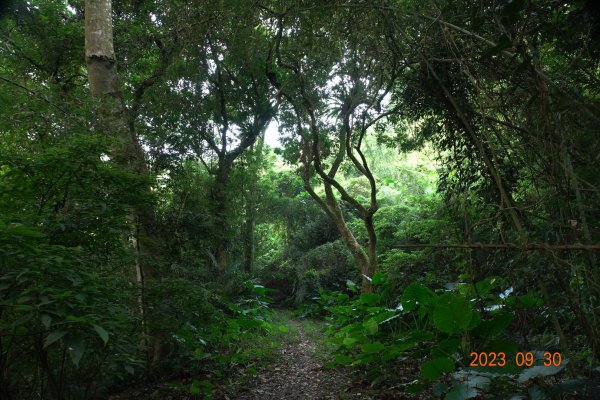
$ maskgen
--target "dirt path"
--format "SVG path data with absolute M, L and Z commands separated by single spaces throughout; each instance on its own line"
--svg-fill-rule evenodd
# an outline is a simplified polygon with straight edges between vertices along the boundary
M 354 392 L 350 388 L 350 378 L 341 371 L 333 369 L 325 369 L 320 358 L 316 353 L 316 345 L 313 339 L 308 335 L 304 326 L 301 322 L 291 319 L 289 323 L 292 329 L 297 330 L 297 338 L 283 344 L 279 350 L 281 358 L 268 368 L 259 372 L 254 382 L 254 386 L 246 393 L 237 394 L 234 398 L 244 400 L 284 399 L 288 400 L 363 399 L 373 399 L 365 394 L 358 392 Z

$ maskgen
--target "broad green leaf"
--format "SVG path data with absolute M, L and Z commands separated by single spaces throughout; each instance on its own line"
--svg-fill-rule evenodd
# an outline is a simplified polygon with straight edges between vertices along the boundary
M 405 311 L 411 311 L 421 305 L 426 305 L 430 303 L 433 295 L 432 291 L 421 283 L 415 282 L 410 285 L 405 289 L 403 293 L 401 302 L 403 307 Z
M 372 285 L 377 286 L 383 284 L 385 281 L 385 275 L 380 272 L 378 272 L 374 274 L 371 281 Z
M 461 370 L 461 371 L 454 373 L 453 376 L 454 379 L 459 381 L 470 387 L 483 390 L 487 390 L 491 383 L 490 374 L 488 373 L 471 370 Z
M 378 325 L 375 319 L 371 318 L 366 321 L 365 321 L 363 325 L 368 334 L 373 335 L 377 333 L 378 331 Z
M 375 293 L 362 293 L 360 296 L 359 300 L 362 304 L 369 305 L 375 305 L 379 302 L 381 298 L 379 294 Z
M 93 327 L 94 329 L 98 334 L 104 343 L 105 344 L 107 343 L 109 339 L 109 335 L 107 331 L 99 325 L 93 324 Z
M 544 376 L 551 376 L 556 374 L 563 370 L 568 362 L 568 360 L 564 360 L 559 366 L 550 365 L 552 366 L 537 365 L 526 369 L 521 373 L 517 379 L 519 383 L 523 383 L 531 379 Z
M 501 282 L 501 278 L 494 276 L 490 276 L 481 281 L 480 281 L 475 284 L 478 293 L 481 297 L 485 297 L 490 294 L 490 292 L 498 286 Z
M 445 398 L 445 400 L 465 400 L 471 398 L 477 397 L 478 393 L 476 389 L 468 386 L 461 383 L 456 383 L 448 393 Z
M 437 396 L 440 396 L 448 391 L 448 387 L 446 384 L 442 383 L 439 383 L 435 385 L 432 390 L 433 394 Z
M 428 361 L 422 364 L 421 369 L 421 375 L 425 378 L 432 380 L 438 379 L 444 373 L 453 371 L 455 363 L 451 358 L 439 358 Z
M 362 345 L 362 351 L 366 353 L 377 353 L 385 349 L 385 345 L 380 342 L 374 342 L 376 343 L 371 343 Z
M 448 293 L 441 296 L 437 299 L 433 313 L 433 324 L 435 328 L 445 333 L 454 334 L 466 330 L 470 323 L 473 316 L 473 312 L 467 299 L 463 297 Z
M 351 346 L 358 341 L 357 339 L 349 337 L 347 337 L 343 339 L 342 343 L 346 346 Z
M 55 342 L 60 339 L 67 334 L 67 331 L 53 331 L 47 336 L 44 342 L 43 348 L 46 348 L 51 345 Z
M 84 339 L 80 336 L 76 336 L 68 339 L 66 344 L 71 359 L 74 365 L 77 367 L 79 366 L 79 363 L 85 351 L 86 345 Z
M 351 359 L 349 356 L 340 354 L 335 356 L 335 362 L 342 365 L 348 365 L 351 363 Z

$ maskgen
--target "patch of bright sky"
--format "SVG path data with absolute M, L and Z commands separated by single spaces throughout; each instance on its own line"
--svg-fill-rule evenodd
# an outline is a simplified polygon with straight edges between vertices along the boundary
M 72 15 L 76 15 L 77 13 L 76 9 L 70 5 L 71 4 L 66 3 L 66 7 L 67 9 Z
M 279 140 L 280 136 L 278 123 L 276 121 L 272 120 L 267 127 L 265 134 L 265 142 L 269 147 L 273 148 L 277 148 L 281 147 Z

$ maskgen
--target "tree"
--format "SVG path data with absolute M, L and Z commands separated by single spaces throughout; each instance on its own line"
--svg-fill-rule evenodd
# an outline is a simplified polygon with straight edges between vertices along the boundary
M 335 224 L 343 241 L 353 256 L 362 276 L 364 291 L 371 291 L 370 280 L 377 270 L 377 239 L 373 218 L 378 208 L 376 179 L 362 150 L 368 130 L 375 124 L 394 112 L 395 107 L 388 97 L 400 70 L 399 59 L 389 49 L 390 43 L 380 34 L 385 28 L 377 12 L 371 12 L 361 9 L 335 10 L 333 18 L 323 22 L 317 15 L 321 10 L 313 11 L 298 15 L 280 15 L 274 28 L 273 67 L 268 73 L 272 84 L 287 102 L 286 129 L 294 135 L 288 141 L 289 161 L 301 163 L 298 171 L 302 177 L 305 189 Z M 365 205 L 345 188 L 336 176 L 342 167 L 351 168 L 368 182 L 370 193 Z M 360 243 L 355 232 L 349 228 L 339 200 L 346 202 L 362 221 L 367 234 L 364 243 Z M 298 31 L 295 27 L 296 17 L 311 29 Z M 315 183 L 323 185 L 324 195 L 317 192 Z
M 169 103 L 175 107 L 170 112 L 171 135 L 166 139 L 166 143 L 180 147 L 180 151 L 194 154 L 214 178 L 214 183 L 211 188 L 212 220 L 214 243 L 211 254 L 215 265 L 222 271 L 227 269 L 230 238 L 234 235 L 230 215 L 235 211 L 230 208 L 231 197 L 236 194 L 230 186 L 231 171 L 241 156 L 253 146 L 264 131 L 275 113 L 275 107 L 272 103 L 270 86 L 264 74 L 265 62 L 266 38 L 253 28 L 259 21 L 258 11 L 252 6 L 240 8 L 236 7 L 218 9 L 221 25 L 200 36 L 194 31 L 193 36 L 184 40 L 191 42 L 182 53 L 179 67 L 181 74 L 174 78 L 175 88 L 168 88 Z

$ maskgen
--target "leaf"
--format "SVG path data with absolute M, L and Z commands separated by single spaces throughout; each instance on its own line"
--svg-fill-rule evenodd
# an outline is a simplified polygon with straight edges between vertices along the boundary
M 346 283 L 347 288 L 351 291 L 353 292 L 357 292 L 358 290 L 357 284 L 351 280 L 347 280 Z
M 72 362 L 77 368 L 85 350 L 86 346 L 84 339 L 80 335 L 75 337 L 71 338 L 67 341 L 67 346 Z
M 385 345 L 383 343 L 379 342 L 375 342 L 375 343 L 364 344 L 362 347 L 362 351 L 366 353 L 377 353 L 385 349 Z
M 99 325 L 93 324 L 92 325 L 94 329 L 98 334 L 104 343 L 106 345 L 109 339 L 109 335 L 107 331 Z
M 463 400 L 479 396 L 476 389 L 465 385 L 461 383 L 456 383 L 448 393 L 445 398 L 445 400 Z
M 347 337 L 343 339 L 342 343 L 346 346 L 351 346 L 358 341 L 357 339 L 349 337 Z
M 450 358 L 438 358 L 426 362 L 422 364 L 421 369 L 421 375 L 425 378 L 432 380 L 438 379 L 444 373 L 451 372 L 454 368 L 455 362 Z
M 51 316 L 46 314 L 42 314 L 40 318 L 42 323 L 47 330 L 50 326 L 52 321 L 52 317 Z
M 373 293 L 362 293 L 359 299 L 360 303 L 367 305 L 375 305 L 379 302 L 381 298 L 379 294 Z
M 520 374 L 517 380 L 519 383 L 523 383 L 531 379 L 544 376 L 551 376 L 556 374 L 563 370 L 568 362 L 568 360 L 564 360 L 559 366 L 553 366 L 555 365 L 547 366 L 539 365 L 527 368 Z
M 124 368 L 129 374 L 134 375 L 135 371 L 133 367 L 129 365 L 126 365 Z
M 471 370 L 462 370 L 453 374 L 454 379 L 459 381 L 470 387 L 483 390 L 487 390 L 491 383 L 490 374 L 488 373 Z
M 442 332 L 450 334 L 454 334 L 465 330 L 469 325 L 473 316 L 473 312 L 467 299 L 463 297 L 454 295 L 448 293 L 442 296 L 440 296 L 435 305 L 433 312 L 433 323 L 434 327 Z
M 401 302 L 403 307 L 405 311 L 410 311 L 414 310 L 417 306 L 422 305 L 426 305 L 430 303 L 432 298 L 433 294 L 430 289 L 420 283 L 416 282 L 406 288 L 403 293 Z
M 348 365 L 351 363 L 351 359 L 349 356 L 340 354 L 335 356 L 335 362 L 342 365 Z
M 528 389 L 528 399 L 531 400 L 545 400 L 548 398 L 547 397 L 543 390 L 540 386 L 533 386 Z
M 370 283 L 375 286 L 383 284 L 385 281 L 385 275 L 380 272 L 378 272 L 374 274 L 372 278 L 372 282 Z
M 52 331 L 46 338 L 44 342 L 43 348 L 46 348 L 67 334 L 67 331 Z
M 490 294 L 490 292 L 498 286 L 501 281 L 501 278 L 494 276 L 490 276 L 481 281 L 477 282 L 475 286 L 478 293 L 481 297 L 485 297 Z
M 370 318 L 370 319 L 364 322 L 363 325 L 368 334 L 373 335 L 377 333 L 378 331 L 378 325 L 375 319 L 374 318 Z

